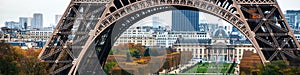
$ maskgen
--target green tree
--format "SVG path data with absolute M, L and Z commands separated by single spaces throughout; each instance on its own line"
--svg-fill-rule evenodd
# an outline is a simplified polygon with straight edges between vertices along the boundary
M 163 67 L 165 70 L 167 74 L 167 71 L 169 71 L 170 67 L 170 61 L 171 60 L 167 59 L 166 60 L 164 63 Z
M 145 49 L 142 44 L 138 43 L 140 44 L 136 44 L 135 43 L 134 48 L 137 49 L 140 56 L 144 55 L 145 51 Z
M 22 54 L 18 54 L 18 53 L 15 48 L 14 48 L 10 45 L 8 44 L 0 43 L 0 65 L 1 63 L 0 70 L 0 75 L 2 74 L 7 75 L 14 75 L 18 74 L 19 70 L 18 69 L 18 62 L 22 56 L 20 55 Z
M 114 67 L 118 65 L 118 63 L 116 62 L 107 62 L 105 65 L 104 70 L 107 72 L 105 73 L 112 74 L 110 71 L 111 71 L 112 67 Z
M 149 54 L 150 49 L 148 48 L 147 48 L 144 53 L 144 56 L 150 56 L 150 52 Z
M 19 65 L 20 63 L 20 68 L 18 68 L 22 70 L 21 71 L 20 73 L 30 75 L 42 75 L 47 74 L 47 70 L 46 68 L 48 65 L 46 63 L 42 62 L 40 62 L 37 58 L 41 50 L 41 49 L 36 50 L 30 49 L 29 50 L 25 50 L 27 51 L 23 54 L 24 56 L 20 62 Z
M 133 48 L 129 50 L 129 52 L 131 56 L 136 58 L 140 58 L 141 55 L 140 55 L 138 50 L 134 48 Z
M 267 64 L 265 66 L 261 66 L 257 67 L 260 69 L 260 75 L 300 75 L 300 68 L 297 68 L 293 66 L 290 66 L 288 61 L 279 60 L 277 61 L 273 61 L 269 63 L 265 63 Z
M 0 43 L 0 65 L 1 63 L 0 70 L 0 75 L 36 75 L 43 75 L 47 74 L 46 67 L 47 67 L 46 63 L 43 63 L 38 60 L 37 57 L 41 51 L 41 49 L 35 50 L 31 49 L 27 50 L 24 50 L 17 46 L 14 47 L 8 44 Z

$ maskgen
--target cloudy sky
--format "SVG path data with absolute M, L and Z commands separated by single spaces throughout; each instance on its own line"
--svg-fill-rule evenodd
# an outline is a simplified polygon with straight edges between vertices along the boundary
M 0 0 L 0 26 L 4 26 L 4 22 L 7 21 L 18 21 L 19 17 L 32 17 L 33 15 L 33 13 L 43 13 L 44 17 L 44 26 L 50 26 L 50 24 L 54 24 L 54 18 L 56 14 L 61 15 L 62 15 L 70 1 L 71 0 Z M 300 0 L 278 0 L 282 10 L 284 11 L 288 9 L 300 9 Z

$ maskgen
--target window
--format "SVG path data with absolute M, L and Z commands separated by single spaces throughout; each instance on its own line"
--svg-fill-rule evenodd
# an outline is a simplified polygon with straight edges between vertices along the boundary
M 200 49 L 200 54 L 202 54 L 202 49 Z
M 217 53 L 217 49 L 214 49 L 214 53 Z

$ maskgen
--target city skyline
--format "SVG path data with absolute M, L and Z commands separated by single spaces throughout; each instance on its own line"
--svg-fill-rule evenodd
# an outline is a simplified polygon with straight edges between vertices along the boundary
M 20 74 L 24 75 L 31 74 L 43 75 L 48 74 L 87 74 L 130 75 L 165 74 L 261 74 L 265 75 L 290 74 L 300 75 L 300 64 L 299 66 L 300 56 L 300 18 L 299 1 L 283 0 L 279 0 L 280 7 L 275 0 L 73 0 L 68 5 L 69 0 L 64 0 L 66 3 L 54 0 L 48 1 L 25 0 L 21 1 L 12 0 L 10 1 L 0 1 L 0 10 L 5 12 L 0 12 L 0 46 L 0 61 L 5 63 L 0 68 L 0 75 L 16 75 Z M 6 27 L 1 27 L 3 18 Z M 61 7 L 60 3 L 67 5 Z M 103 1 L 112 1 L 111 3 L 105 2 Z M 62 13 L 66 14 L 61 17 Z M 56 29 L 53 25 L 57 25 Z
M 71 0 L 53 0 L 49 1 L 35 0 L 6 0 L 4 1 L 0 1 L 0 6 L 1 4 L 0 10 L 4 11 L 5 12 L 0 12 L 0 27 L 2 27 L 6 24 L 3 24 L 7 21 L 13 21 L 17 22 L 19 21 L 19 17 L 33 17 L 33 14 L 36 13 L 42 13 L 44 17 L 44 21 L 43 26 L 46 27 L 50 27 L 51 24 L 55 24 L 55 15 L 63 15 L 64 12 L 66 8 L 70 1 Z M 282 10 L 282 11 L 291 10 L 298 10 L 300 9 L 300 5 L 297 5 L 297 3 L 300 3 L 300 1 L 290 0 L 277 0 Z M 27 4 L 22 4 L 25 3 Z

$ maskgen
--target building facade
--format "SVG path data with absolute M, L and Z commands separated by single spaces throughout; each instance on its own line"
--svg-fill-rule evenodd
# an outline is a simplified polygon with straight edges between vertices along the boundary
M 35 30 L 31 30 L 33 31 L 29 31 L 30 40 L 39 41 L 47 41 L 48 39 L 48 37 L 49 39 L 53 31 L 49 31 Z
M 33 29 L 39 29 L 43 27 L 43 14 L 39 13 L 34 13 L 33 17 L 33 21 L 31 27 Z
M 288 23 L 291 27 L 293 29 L 298 31 L 300 28 L 300 10 L 287 10 L 285 16 L 288 22 Z
M 12 29 L 21 29 L 22 27 L 21 28 L 19 22 L 9 21 L 11 22 L 5 22 L 5 27 Z
M 296 37 L 297 41 L 300 41 L 300 31 L 294 31 L 294 36 Z
M 172 47 L 175 42 L 180 38 L 195 39 L 210 39 L 210 34 L 208 33 L 197 31 L 169 31 L 160 33 L 159 32 L 155 33 L 156 41 L 157 44 L 155 45 L 162 47 Z
M 23 27 L 21 28 L 27 30 L 29 25 L 30 27 L 32 23 L 32 18 L 28 17 L 21 17 L 20 16 L 19 21 L 20 26 L 18 27 Z
M 57 25 L 60 20 L 62 16 L 63 15 L 55 15 L 55 25 Z
M 210 39 L 210 36 L 212 36 L 208 33 L 197 31 L 167 31 L 165 27 L 162 27 L 160 26 L 156 28 L 154 28 L 151 26 L 133 26 L 126 30 L 118 39 L 115 44 L 116 45 L 124 43 L 132 43 L 136 44 L 139 43 L 145 46 L 158 47 L 166 47 L 164 48 L 172 47 L 174 43 L 179 39 L 177 38 L 181 38 L 198 39 Z
M 172 13 L 172 29 L 170 30 L 175 31 L 199 31 L 199 13 L 198 11 L 184 10 L 173 10 Z
M 182 38 L 177 41 L 173 46 L 173 49 L 180 52 L 183 51 L 191 51 L 194 59 L 200 59 L 204 61 L 220 61 L 229 62 L 234 60 L 235 59 L 242 59 L 243 51 L 252 51 L 256 53 L 255 49 L 250 42 L 247 42 L 247 40 L 243 40 L 235 41 L 235 43 L 232 43 L 233 40 L 230 40 L 229 36 L 225 30 L 226 29 L 220 28 L 216 30 L 215 30 L 212 35 L 212 39 L 196 39 Z
M 152 34 L 154 33 L 153 28 L 149 26 L 135 26 L 131 27 L 124 32 L 118 39 L 115 43 L 114 45 L 117 46 L 115 45 L 127 43 L 142 44 L 144 46 L 155 46 L 156 44 L 155 38 Z

